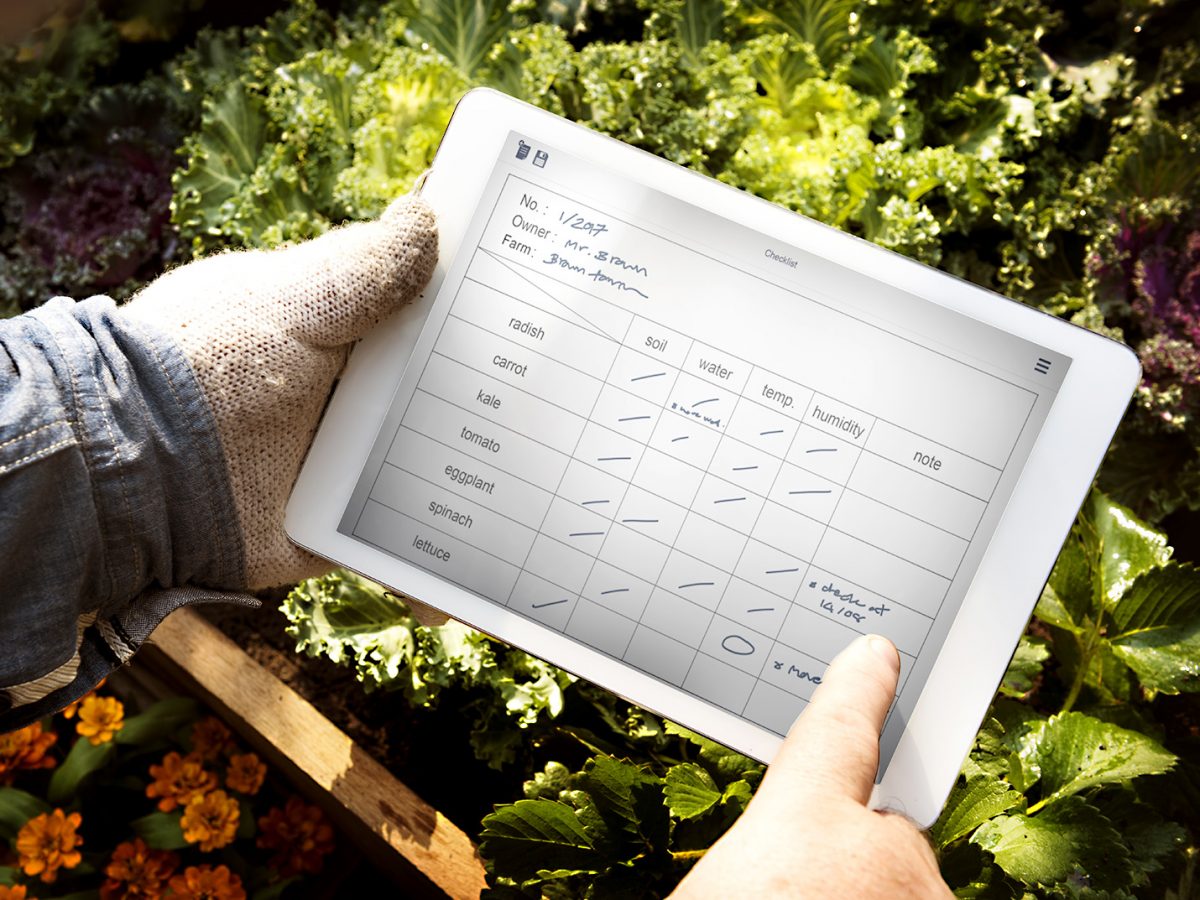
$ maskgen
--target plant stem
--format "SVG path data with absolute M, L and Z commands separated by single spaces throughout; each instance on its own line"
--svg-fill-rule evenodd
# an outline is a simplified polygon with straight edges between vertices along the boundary
M 708 848 L 692 850 L 671 851 L 671 856 L 674 861 L 687 861 L 698 860 L 707 852 Z
M 1094 647 L 1095 638 L 1098 634 L 1099 624 L 1089 635 L 1080 653 L 1080 660 L 1069 692 L 1060 710 L 1060 714 L 1070 711 L 1077 699 L 1082 689 Z
M 1103 623 L 1103 585 L 1098 577 L 1094 577 L 1092 605 L 1095 613 L 1095 621 L 1081 650 L 1079 664 L 1070 690 L 1060 710 L 1060 714 L 1070 711 L 1077 700 L 1084 684 L 1091 659 L 1099 639 Z M 1092 564 L 1094 572 L 1102 572 L 1103 549 L 1103 541 L 1099 541 L 1096 557 Z

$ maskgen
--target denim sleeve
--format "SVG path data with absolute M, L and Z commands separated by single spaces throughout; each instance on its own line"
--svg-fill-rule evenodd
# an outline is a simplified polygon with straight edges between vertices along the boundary
M 221 443 L 210 408 L 186 358 L 170 338 L 121 317 L 110 299 L 97 297 L 78 303 L 60 297 L 27 314 L 0 322 L 0 576 L 0 733 L 17 728 L 78 698 L 125 661 L 165 616 L 183 604 L 219 600 L 252 603 L 248 598 L 214 592 L 241 585 L 244 577 L 243 547 Z

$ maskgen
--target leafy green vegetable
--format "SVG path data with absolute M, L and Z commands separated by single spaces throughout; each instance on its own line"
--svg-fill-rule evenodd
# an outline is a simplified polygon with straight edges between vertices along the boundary
M 0 45 L 0 107 L 5 113 L 0 119 L 0 167 L 8 166 L 32 150 L 39 125 L 45 120 L 69 111 L 85 96 L 96 70 L 111 63 L 117 56 L 119 37 L 114 23 L 101 15 L 95 3 L 87 3 L 75 18 L 62 13 L 53 16 L 15 46 Z
M 1112 611 L 1113 628 L 1109 635 L 1113 652 L 1134 671 L 1144 688 L 1150 692 L 1174 693 L 1200 690 L 1200 577 L 1190 565 L 1169 565 L 1149 572 L 1136 580 Z
M 1055 651 L 1074 679 L 1064 708 L 1070 709 L 1085 686 L 1104 698 L 1127 699 L 1132 688 L 1130 669 L 1148 693 L 1200 689 L 1197 673 L 1197 649 L 1200 645 L 1200 575 L 1189 565 L 1173 564 L 1165 536 L 1136 519 L 1132 512 L 1095 492 L 1084 507 L 1038 605 L 1036 615 L 1051 626 Z
M 455 621 L 433 628 L 419 626 L 400 597 L 350 573 L 337 572 L 301 583 L 287 596 L 281 609 L 291 623 L 287 631 L 297 641 L 296 649 L 311 656 L 322 655 L 353 668 L 366 690 L 400 690 L 414 706 L 438 705 L 446 691 L 457 694 L 455 702 L 476 714 L 471 737 L 477 755 L 496 768 L 515 759 L 522 743 L 522 731 L 545 717 L 552 719 L 563 709 L 563 690 L 574 681 L 570 675 L 520 651 L 509 648 Z
M 982 824 L 1015 807 L 1021 802 L 1022 795 L 1008 786 L 1005 782 L 985 774 L 979 774 L 956 786 L 947 801 L 941 816 L 931 830 L 934 840 L 939 847 L 944 847 L 972 832 Z
M 1162 861 L 1178 853 L 1186 834 L 1168 815 L 1188 817 L 1189 763 L 1143 715 L 1150 707 L 1136 703 L 1141 693 L 1192 689 L 1189 658 L 1195 572 L 1173 562 L 1164 536 L 1097 492 L 1087 500 L 1038 607 L 1038 616 L 1049 626 L 1050 638 L 1027 636 L 1015 655 L 997 702 L 932 833 L 943 854 L 943 872 L 969 896 L 1015 895 L 1033 888 L 1035 896 L 1074 896 L 1089 886 L 1117 895 L 1173 883 Z M 1058 714 L 1047 716 L 1026 705 L 1033 696 L 1057 703 Z M 1140 641 L 1162 634 L 1151 655 L 1143 656 Z M 1100 702 L 1083 712 L 1069 710 L 1084 699 Z
M 693 763 L 685 763 L 673 767 L 667 771 L 665 778 L 664 799 L 672 815 L 682 819 L 694 818 L 705 813 L 721 800 L 722 793 L 706 770 Z
M 1048 643 L 1045 639 L 1027 635 L 1023 635 L 1018 645 L 1000 686 L 1000 691 L 1003 695 L 1020 699 L 1027 698 L 1034 688 L 1036 681 L 1042 673 L 1043 665 L 1050 655 Z
M 1129 884 L 1132 879 L 1128 851 L 1113 827 L 1097 810 L 1077 798 L 1072 798 L 1035 817 L 1021 814 L 999 816 L 978 828 L 971 841 L 992 854 L 1004 871 L 1028 885 L 1052 885 L 1074 879 L 1117 887 Z
M 603 859 L 578 817 L 577 810 L 563 802 L 547 800 L 519 800 L 510 806 L 502 807 L 484 820 L 480 847 L 481 853 L 504 858 L 509 877 L 523 881 L 544 873 L 597 873 L 602 871 Z
M 469 77 L 481 68 L 492 46 L 503 38 L 514 21 L 504 0 L 411 0 L 399 4 L 395 7 L 408 21 L 407 37 L 413 46 L 429 45 L 433 50 L 450 61 L 454 68 Z
M 1146 735 L 1103 722 L 1078 712 L 1068 712 L 1047 720 L 1028 736 L 1025 754 L 1035 758 L 1041 781 L 1042 800 L 1030 807 L 1030 813 L 1084 790 L 1105 784 L 1122 783 L 1141 775 L 1160 774 L 1169 770 L 1176 758 Z
M 183 107 L 164 80 L 152 75 L 137 84 L 100 88 L 77 100 L 73 109 L 62 111 L 56 141 L 41 140 L 36 151 L 0 169 L 0 313 L 26 310 L 56 295 L 87 296 L 98 292 L 125 298 L 173 259 L 174 237 L 168 224 L 174 149 L 182 139 Z

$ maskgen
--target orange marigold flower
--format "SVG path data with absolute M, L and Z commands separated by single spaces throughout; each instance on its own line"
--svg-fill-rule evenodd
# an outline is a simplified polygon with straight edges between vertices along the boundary
M 225 776 L 226 787 L 247 795 L 255 795 L 261 787 L 266 773 L 266 767 L 253 752 L 240 755 L 236 754 L 231 756 Z
M 232 734 L 226 725 L 214 717 L 208 716 L 196 722 L 192 731 L 192 752 L 205 761 L 212 761 L 218 759 L 222 754 L 230 752 L 235 748 Z
M 0 885 L 0 900 L 26 900 L 26 894 L 27 888 L 23 885 L 14 885 L 10 886 L 4 885 Z
M 257 822 L 261 833 L 256 842 L 259 847 L 276 851 L 269 862 L 285 879 L 304 872 L 316 873 L 321 870 L 324 857 L 333 850 L 333 829 L 318 806 L 305 804 L 297 797 L 291 797 L 283 808 L 273 808 Z
M 150 767 L 150 774 L 154 781 L 146 787 L 146 795 L 151 798 L 159 797 L 158 810 L 169 813 L 178 806 L 186 806 L 193 798 L 201 796 L 217 787 L 218 781 L 216 774 L 204 770 L 200 759 L 193 755 L 183 756 L 173 751 L 165 756 L 161 765 Z
M 16 841 L 16 849 L 20 857 L 20 865 L 27 876 L 40 876 L 42 881 L 49 883 L 56 880 L 59 868 L 73 868 L 81 863 L 82 855 L 76 848 L 83 841 L 76 833 L 83 819 L 78 812 L 65 815 L 61 809 L 56 809 L 51 813 L 41 814 L 31 819 L 19 830 Z
M 78 710 L 79 720 L 76 726 L 76 731 L 94 746 L 111 741 L 114 736 L 124 726 L 124 708 L 122 703 L 114 697 L 89 696 L 84 698 Z
M 190 843 L 199 844 L 201 850 L 206 852 L 226 846 L 234 840 L 240 819 L 240 810 L 238 801 L 221 790 L 216 790 L 189 801 L 180 821 L 184 838 Z
M 226 866 L 221 865 L 214 868 L 209 865 L 189 866 L 183 873 L 172 878 L 170 884 L 173 900 L 245 900 L 246 896 L 240 877 L 233 873 Z
M 15 731 L 0 735 L 0 784 L 11 785 L 16 772 L 20 770 L 29 770 L 55 767 L 55 760 L 51 757 L 46 756 L 47 750 L 58 739 L 55 733 L 44 733 L 40 722 L 36 722 L 26 727 Z
M 108 877 L 100 889 L 100 897 L 104 900 L 142 900 L 157 900 L 161 895 L 167 881 L 179 865 L 179 858 L 175 853 L 151 849 L 140 837 L 117 846 L 104 872 Z
M 105 685 L 107 678 L 100 681 L 92 690 L 78 699 L 69 703 L 62 711 L 63 718 L 70 719 L 74 717 L 82 702 L 90 696 L 94 696 L 96 692 Z

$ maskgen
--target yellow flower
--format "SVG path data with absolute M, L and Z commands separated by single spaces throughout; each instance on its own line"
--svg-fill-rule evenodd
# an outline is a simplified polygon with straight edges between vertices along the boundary
M 269 862 L 285 878 L 305 872 L 314 873 L 321 871 L 324 856 L 333 851 L 333 830 L 318 806 L 307 805 L 293 795 L 283 808 L 274 808 L 258 820 L 260 835 L 257 840 L 258 847 L 276 851 Z
M 22 885 L 14 885 L 10 886 L 4 885 L 0 885 L 0 900 L 26 900 L 26 894 L 27 888 Z M 28 899 L 33 900 L 33 898 Z
M 190 843 L 199 844 L 201 850 L 206 852 L 226 846 L 234 840 L 240 818 L 240 810 L 237 800 L 229 796 L 222 790 L 217 790 L 200 797 L 196 797 L 189 801 L 180 821 L 184 838 Z
M 49 883 L 55 880 L 60 868 L 73 868 L 81 863 L 82 855 L 76 848 L 83 840 L 75 833 L 82 821 L 80 813 L 64 814 L 61 809 L 56 809 L 51 813 L 41 814 L 29 820 L 19 831 L 16 840 L 16 849 L 20 857 L 20 865 L 27 876 L 40 876 L 42 881 Z
M 78 710 L 79 721 L 76 726 L 76 731 L 94 746 L 111 741 L 114 735 L 124 726 L 124 708 L 120 701 L 112 697 L 87 696 L 82 702 Z
M 255 795 L 261 787 L 266 773 L 266 767 L 253 752 L 242 755 L 235 755 L 231 756 L 225 777 L 226 786 L 231 789 L 247 795 Z
M 92 690 L 78 699 L 73 701 L 66 706 L 61 712 L 64 718 L 69 719 L 73 718 L 77 712 L 82 702 L 89 697 L 94 696 L 96 692 L 104 686 L 107 679 L 100 680 Z
M 246 896 L 240 877 L 233 873 L 224 864 L 215 868 L 208 865 L 189 866 L 183 873 L 172 878 L 170 884 L 172 900 L 245 900 Z
M 57 735 L 53 733 L 43 733 L 41 722 L 36 722 L 26 727 L 6 734 L 0 734 L 0 784 L 11 785 L 16 772 L 20 770 L 51 768 L 55 765 L 55 760 L 51 757 L 46 756 L 47 751 L 56 741 Z
M 216 775 L 205 770 L 197 757 L 191 755 L 184 757 L 176 752 L 170 752 L 165 756 L 161 765 L 150 767 L 150 775 L 155 781 L 146 787 L 146 796 L 161 798 L 157 806 L 160 811 L 169 812 L 180 806 L 185 806 L 194 798 L 200 796 L 217 787 L 218 781 Z
M 192 752 L 205 761 L 212 761 L 217 759 L 224 753 L 230 752 L 235 748 L 231 732 L 222 722 L 214 717 L 210 716 L 195 722 L 192 733 Z

